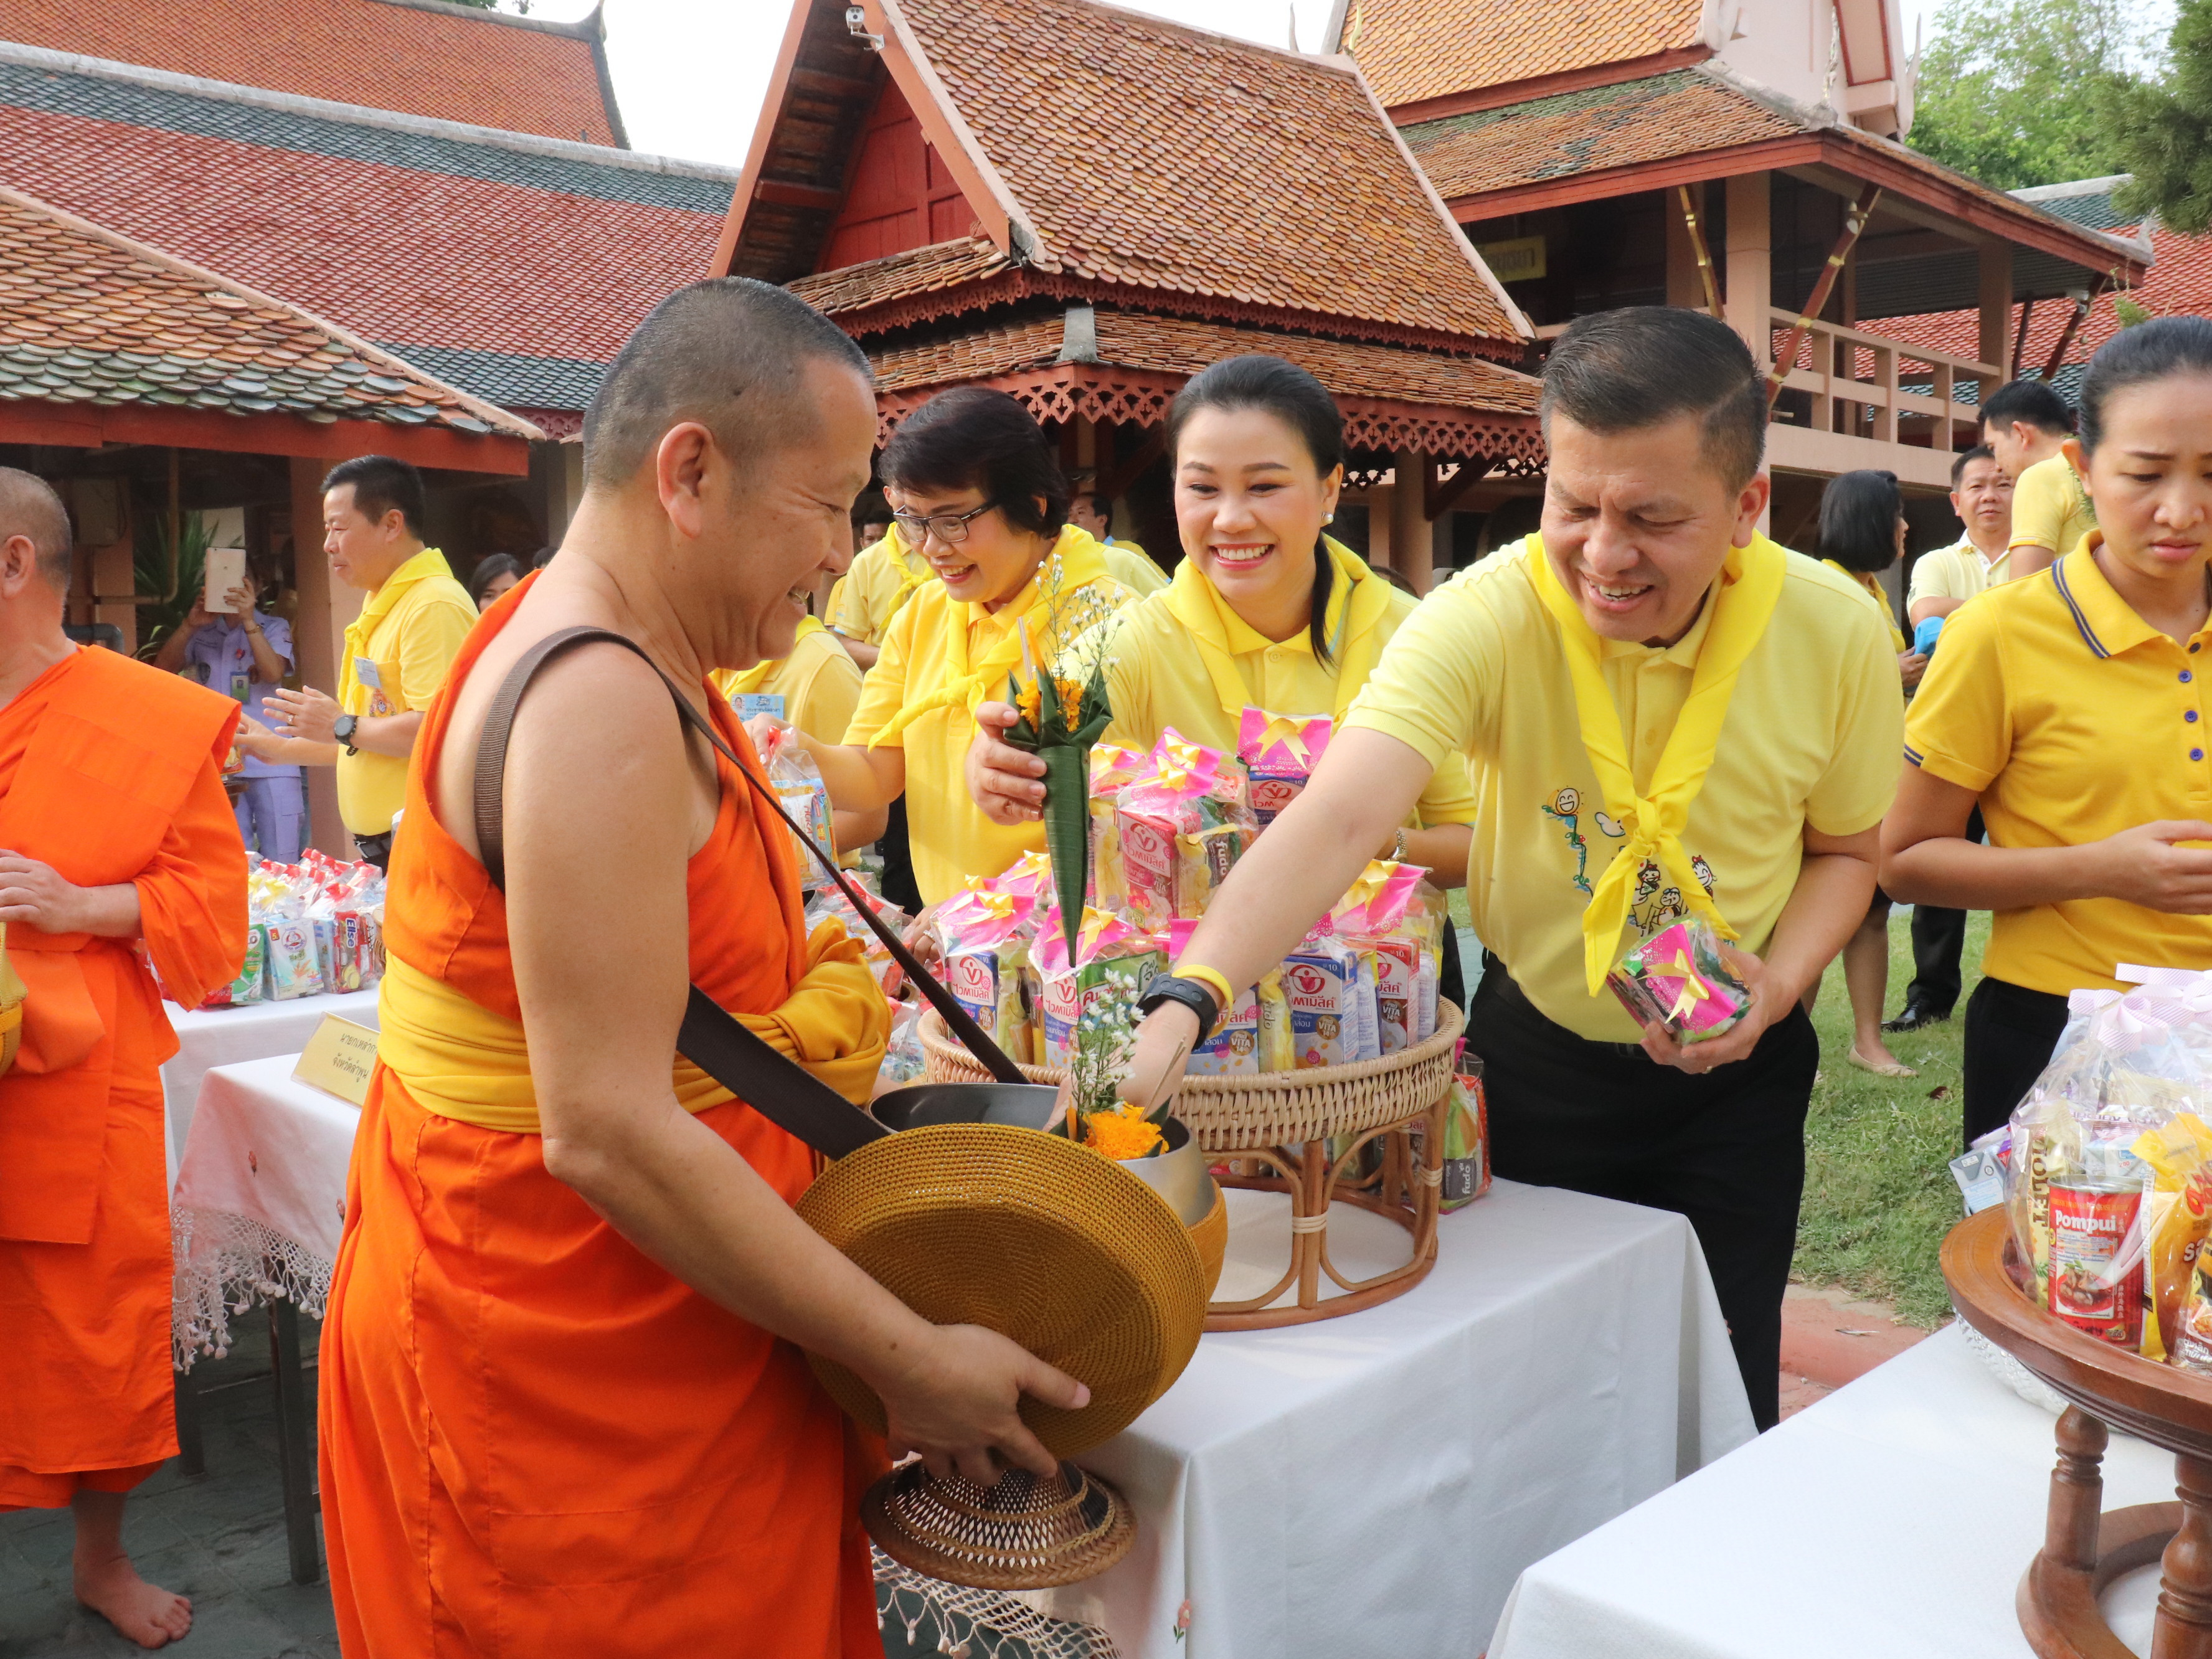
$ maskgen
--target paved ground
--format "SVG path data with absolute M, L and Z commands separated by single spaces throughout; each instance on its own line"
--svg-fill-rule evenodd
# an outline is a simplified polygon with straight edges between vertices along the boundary
M 1854 1299 L 1838 1289 L 1791 1285 L 1785 1296 L 1782 1352 L 1782 1416 L 1787 1418 L 1904 1351 L 1932 1333 L 1894 1322 L 1885 1304 Z
M 195 1628 L 178 1651 L 190 1659 L 337 1659 L 336 1632 L 326 1588 L 291 1584 L 283 1523 L 272 1401 L 265 1379 L 212 1395 L 204 1405 L 207 1474 L 186 1480 L 173 1462 L 135 1493 L 126 1513 L 125 1542 L 147 1578 L 192 1598 Z M 70 1589 L 70 1519 L 68 1511 L 23 1511 L 0 1516 L 0 1659 L 116 1659 L 143 1652 L 74 1602 Z M 238 1344 L 228 1357 L 195 1371 L 212 1386 L 267 1372 L 267 1322 L 258 1313 L 237 1321 Z

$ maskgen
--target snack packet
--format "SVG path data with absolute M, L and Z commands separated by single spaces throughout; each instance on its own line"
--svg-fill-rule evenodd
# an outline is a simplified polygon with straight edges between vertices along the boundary
M 1730 972 L 1720 955 L 1718 936 L 1704 918 L 1693 915 L 1676 922 L 1628 952 L 1607 976 L 1606 982 L 1639 1026 L 1658 1022 L 1680 1043 L 1713 1040 L 1732 1030 L 1749 1005 L 1749 990 Z
M 1029 975 L 1035 901 L 978 887 L 958 893 L 940 906 L 933 924 L 939 939 L 944 981 L 960 1005 L 1016 1063 L 1037 1064 L 1036 1019 Z
M 1414 866 L 1375 860 L 1330 914 L 1328 927 L 1339 937 L 1370 958 L 1375 975 L 1380 1054 L 1393 1054 L 1427 1040 L 1436 1030 L 1441 939 L 1438 921 L 1445 912 L 1443 894 L 1425 882 L 1427 871 Z
M 1240 769 L 1224 764 L 1222 752 L 1188 743 L 1170 727 L 1153 752 L 1152 771 L 1121 788 L 1115 799 L 1129 917 L 1142 927 L 1158 932 L 1177 917 L 1197 918 L 1258 830 L 1245 796 L 1246 784 Z
M 1257 827 L 1263 830 L 1304 789 L 1324 753 L 1333 732 L 1333 719 L 1325 715 L 1295 717 L 1277 714 L 1248 705 L 1241 712 L 1237 754 L 1249 780 L 1249 797 Z
M 1264 1073 L 1286 1072 L 1297 1068 L 1297 1050 L 1291 1015 L 1283 982 L 1283 972 L 1280 965 L 1264 973 L 1255 988 L 1258 1021 L 1260 1070 Z
M 1085 900 L 1086 907 L 1117 914 L 1125 912 L 1128 903 L 1115 802 L 1121 790 L 1148 770 L 1149 757 L 1142 751 L 1102 743 L 1092 747 L 1090 763 L 1088 809 L 1091 866 Z
M 1165 970 L 1165 952 L 1158 939 L 1117 917 L 1086 908 L 1079 933 L 1078 950 L 1072 960 L 1055 914 L 1042 925 L 1035 954 L 1045 1066 L 1072 1066 L 1080 1038 L 1097 1032 L 1109 1050 L 1108 1064 L 1113 1070 L 1124 1067 L 1137 1020 L 1137 1005 L 1154 976 Z

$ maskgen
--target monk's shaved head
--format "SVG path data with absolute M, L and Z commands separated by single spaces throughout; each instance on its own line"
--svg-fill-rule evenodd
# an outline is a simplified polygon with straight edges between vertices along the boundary
M 854 341 L 823 314 L 781 288 L 746 278 L 725 278 L 693 284 L 667 297 L 643 320 L 616 357 L 584 417 L 583 437 L 586 488 L 611 490 L 631 478 L 672 426 L 696 421 L 710 430 L 721 450 L 741 465 L 814 429 L 814 410 L 806 389 L 805 370 L 823 359 L 846 365 L 865 379 L 872 374 L 866 356 Z
M 19 535 L 27 538 L 36 548 L 38 571 L 58 592 L 67 593 L 70 580 L 73 539 L 68 514 L 60 497 L 49 483 L 27 471 L 0 466 L 0 543 Z

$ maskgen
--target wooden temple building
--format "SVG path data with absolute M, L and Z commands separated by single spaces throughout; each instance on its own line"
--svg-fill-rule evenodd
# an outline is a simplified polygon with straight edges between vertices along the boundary
M 1186 376 L 1230 352 L 1267 349 L 1310 366 L 1345 407 L 1355 444 L 1350 535 L 1414 583 L 1531 528 L 1542 462 L 1532 395 L 1547 342 L 1580 313 L 1636 302 L 1705 307 L 1731 323 L 1773 374 L 1774 532 L 1802 539 L 1826 478 L 1859 466 L 1894 471 L 1936 525 L 1952 453 L 1974 441 L 1980 392 L 2021 369 L 2021 313 L 2142 280 L 2143 246 L 1957 175 L 1905 147 L 1913 86 L 1894 0 L 1340 0 L 1319 56 L 1268 49 L 1083 0 L 798 0 L 714 269 L 785 283 L 839 319 L 877 362 L 884 428 L 946 385 L 988 383 L 1020 396 L 1121 503 L 1117 528 L 1174 556 L 1158 437 L 1165 401 Z M 1966 308 L 1978 324 L 1966 350 L 1884 334 L 1884 321 Z
M 1064 459 L 1117 501 L 1117 529 L 1171 562 L 1178 555 L 1160 450 L 1167 403 L 1188 376 L 1224 356 L 1269 351 L 1309 368 L 1348 416 L 1354 493 L 1339 526 L 1373 558 L 1425 588 L 1436 560 L 1437 525 L 1481 479 L 1534 474 L 1542 464 L 1534 381 L 1518 368 L 1533 339 L 1528 321 L 1462 234 L 1352 64 L 1246 43 L 1083 0 L 869 0 L 854 18 L 841 0 L 798 0 L 714 269 L 789 284 L 856 336 L 876 363 L 884 433 L 940 388 L 970 382 L 1007 390 L 1058 434 Z

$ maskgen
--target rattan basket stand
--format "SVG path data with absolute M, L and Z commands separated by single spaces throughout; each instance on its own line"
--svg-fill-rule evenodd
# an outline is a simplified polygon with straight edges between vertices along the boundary
M 1425 1279 L 1436 1262 L 1446 1113 L 1462 1017 L 1454 1004 L 1440 1000 L 1435 1035 L 1399 1053 L 1350 1065 L 1245 1076 L 1186 1077 L 1173 1109 L 1217 1167 L 1221 1186 L 1285 1194 L 1292 1211 L 1290 1259 L 1281 1277 L 1261 1296 L 1209 1303 L 1205 1328 L 1209 1332 L 1278 1328 L 1355 1313 L 1405 1294 Z M 1341 1203 L 1395 1221 L 1410 1235 L 1412 1254 L 1400 1267 L 1360 1279 L 1347 1279 L 1330 1256 L 1328 1232 L 1331 1211 Z M 930 1012 L 919 1024 L 931 1081 L 980 1081 L 984 1072 Z M 1058 1067 L 1024 1066 L 1032 1080 L 1057 1086 L 1064 1076 Z M 1379 1141 L 1382 1149 L 1371 1169 L 1361 1172 L 1365 1147 Z M 1333 1159 L 1329 1141 L 1346 1135 L 1352 1138 Z M 1340 1293 L 1322 1295 L 1324 1274 Z

